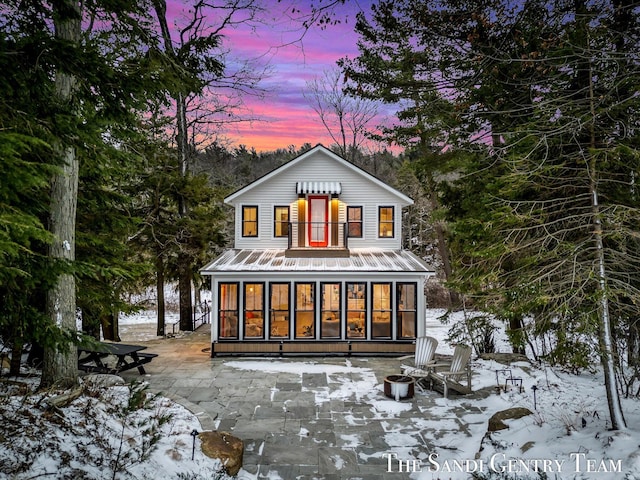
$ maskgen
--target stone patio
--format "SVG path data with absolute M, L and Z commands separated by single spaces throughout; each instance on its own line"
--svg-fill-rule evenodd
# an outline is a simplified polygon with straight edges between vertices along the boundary
M 228 362 L 259 361 L 273 361 L 268 358 L 209 358 L 209 331 L 206 325 L 195 332 L 180 338 L 152 340 L 146 343 L 149 351 L 160 355 L 146 366 L 147 375 L 143 377 L 154 391 L 159 391 L 187 407 L 199 417 L 202 429 L 227 431 L 243 440 L 245 445 L 243 468 L 253 478 L 278 479 L 327 479 L 398 480 L 416 477 L 398 470 L 396 465 L 389 471 L 386 453 L 396 452 L 405 458 L 425 459 L 434 448 L 426 439 L 438 438 L 438 433 L 454 430 L 462 435 L 468 435 L 467 426 L 454 415 L 457 408 L 462 414 L 479 409 L 473 406 L 473 396 L 464 397 L 465 402 L 456 402 L 452 410 L 454 417 L 440 419 L 437 431 L 421 432 L 414 418 L 427 416 L 441 393 L 416 390 L 415 397 L 401 401 L 411 408 L 381 419 L 368 402 L 337 398 L 332 389 L 363 381 L 361 367 L 373 371 L 380 387 L 378 392 L 362 392 L 388 400 L 383 394 L 382 386 L 385 376 L 400 373 L 400 365 L 411 361 L 406 359 L 383 357 L 323 357 L 277 359 L 281 362 L 308 362 L 346 367 L 347 374 L 341 373 L 341 382 L 331 381 L 327 373 L 268 373 L 229 366 Z M 122 375 L 127 379 L 141 379 L 135 370 Z M 406 434 L 417 440 L 412 446 L 406 442 Z M 318 401 L 319 396 L 327 401 Z

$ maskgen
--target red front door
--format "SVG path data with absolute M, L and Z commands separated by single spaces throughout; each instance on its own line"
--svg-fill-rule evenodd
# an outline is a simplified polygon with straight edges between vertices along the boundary
M 326 247 L 328 244 L 328 196 L 309 196 L 308 199 L 309 204 L 308 221 L 308 231 L 309 245 L 313 247 Z

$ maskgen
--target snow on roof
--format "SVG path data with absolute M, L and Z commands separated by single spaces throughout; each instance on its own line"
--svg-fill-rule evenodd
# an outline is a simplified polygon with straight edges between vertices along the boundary
M 322 257 L 318 258 L 294 257 L 285 257 L 285 250 L 277 249 L 266 249 L 262 250 L 248 249 L 231 249 L 227 250 L 200 271 L 205 275 L 220 272 L 249 272 L 326 271 L 361 272 L 420 273 L 432 274 L 435 270 L 414 254 L 405 250 L 383 250 L 367 248 L 368 249 L 351 249 L 349 257 Z

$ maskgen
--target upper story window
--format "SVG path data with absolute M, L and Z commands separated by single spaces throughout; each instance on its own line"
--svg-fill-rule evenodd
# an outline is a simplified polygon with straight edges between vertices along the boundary
M 379 237 L 394 238 L 394 206 L 380 206 L 378 212 L 378 221 L 379 225 L 378 230 L 379 230 L 378 235 Z
M 242 211 L 242 237 L 258 237 L 258 206 L 243 206 Z
M 289 206 L 274 206 L 274 237 L 288 237 L 289 223 Z
M 362 238 L 362 206 L 347 206 L 348 230 L 348 237 L 355 238 Z

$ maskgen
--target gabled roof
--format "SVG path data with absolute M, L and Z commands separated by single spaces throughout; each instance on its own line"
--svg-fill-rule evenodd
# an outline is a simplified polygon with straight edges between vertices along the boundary
M 288 162 L 280 166 L 231 194 L 224 199 L 225 203 L 232 204 L 234 200 L 248 191 L 268 181 L 273 177 L 290 168 L 306 160 L 319 152 L 326 155 L 335 161 L 340 163 L 365 178 L 369 181 L 383 188 L 397 197 L 402 201 L 410 205 L 414 203 L 412 199 L 399 191 L 390 186 L 381 180 L 326 148 L 321 143 L 310 150 Z

